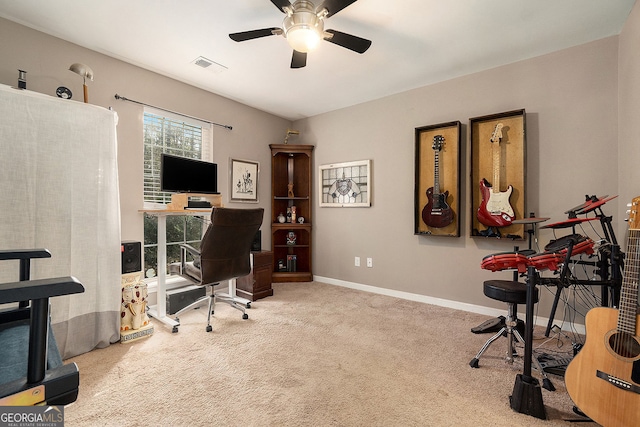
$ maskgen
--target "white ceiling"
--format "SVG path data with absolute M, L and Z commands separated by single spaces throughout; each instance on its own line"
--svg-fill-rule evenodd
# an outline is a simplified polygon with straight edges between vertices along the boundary
M 280 27 L 284 16 L 269 0 L 54 0 L 0 0 L 0 16 L 74 43 L 291 120 L 315 115 L 471 73 L 495 67 L 606 37 L 619 34 L 635 0 L 360 0 L 326 20 L 325 29 L 334 29 L 372 40 L 372 47 L 362 55 L 324 41 L 318 50 L 309 53 L 306 68 L 289 69 L 292 51 L 281 35 L 237 43 L 228 38 L 229 33 L 271 27 Z M 224 65 L 227 69 L 217 74 L 192 64 L 199 55 Z M 94 84 L 99 84 L 99 73 Z

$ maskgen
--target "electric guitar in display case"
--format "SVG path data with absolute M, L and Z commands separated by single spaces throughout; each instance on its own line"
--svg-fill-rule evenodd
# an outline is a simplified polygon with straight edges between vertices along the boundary
M 565 383 L 569 395 L 578 408 L 594 421 L 606 427 L 640 426 L 640 338 L 637 333 L 640 320 L 638 313 L 638 283 L 640 275 L 640 197 L 635 197 L 632 202 L 627 248 L 619 308 L 598 307 L 590 310 L 585 317 L 586 337 L 585 345 L 569 364 L 565 373 Z
M 480 183 L 480 188 L 482 196 L 482 200 L 477 212 L 477 217 L 479 222 L 489 227 L 502 227 L 511 225 L 514 219 L 514 211 L 510 204 L 509 199 L 514 189 L 510 184 L 505 192 L 500 192 L 500 169 L 501 165 L 500 150 L 500 146 L 503 124 L 498 122 L 491 137 L 492 149 L 493 173 L 493 186 L 484 177 Z
M 432 147 L 434 151 L 434 186 L 427 189 L 426 193 L 428 201 L 422 211 L 422 219 L 429 227 L 440 228 L 445 227 L 453 222 L 453 212 L 451 208 L 447 203 L 449 192 L 440 193 L 439 176 L 439 154 L 442 149 L 444 142 L 444 138 L 441 134 L 433 137 L 433 143 Z

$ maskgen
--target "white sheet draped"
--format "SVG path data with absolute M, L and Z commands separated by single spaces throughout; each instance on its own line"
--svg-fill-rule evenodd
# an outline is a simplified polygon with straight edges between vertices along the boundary
M 64 359 L 104 346 L 119 339 L 121 289 L 120 220 L 116 132 L 117 116 L 115 112 L 99 107 L 0 85 L 0 249 L 31 248 L 48 248 L 53 258 L 32 260 L 31 279 L 71 275 L 78 278 L 85 287 L 85 293 L 53 298 L 51 304 L 53 330 Z M 5 261 L 0 264 L 0 281 L 18 280 L 18 263 Z

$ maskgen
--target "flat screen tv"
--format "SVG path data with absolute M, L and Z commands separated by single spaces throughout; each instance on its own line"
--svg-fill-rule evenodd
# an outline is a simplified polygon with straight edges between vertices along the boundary
M 160 174 L 161 178 L 161 191 L 176 193 L 193 193 L 218 194 L 217 185 L 217 164 L 200 160 L 187 158 L 168 154 L 162 154 Z

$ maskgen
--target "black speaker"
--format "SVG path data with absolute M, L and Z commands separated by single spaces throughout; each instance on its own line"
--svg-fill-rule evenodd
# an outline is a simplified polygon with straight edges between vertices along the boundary
M 131 241 L 123 241 L 121 244 L 122 266 L 122 274 L 124 274 L 142 271 L 142 265 L 141 242 Z
M 261 251 L 261 230 L 258 230 L 255 235 L 252 243 L 251 250 L 252 251 Z

